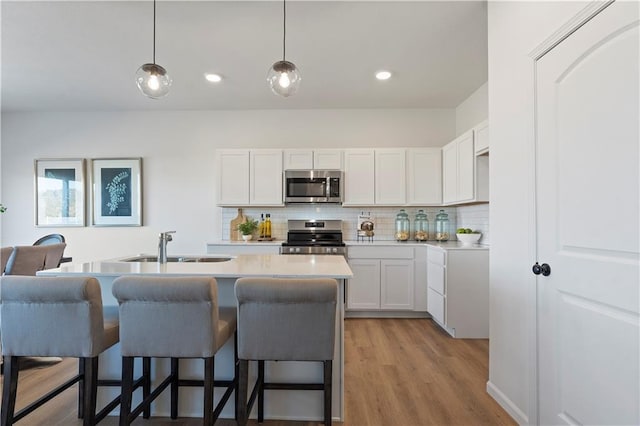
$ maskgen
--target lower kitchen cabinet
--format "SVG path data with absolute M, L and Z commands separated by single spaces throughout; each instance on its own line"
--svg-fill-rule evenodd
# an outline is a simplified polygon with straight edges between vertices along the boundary
M 432 318 L 450 334 L 454 337 L 461 338 L 489 338 L 489 249 L 447 249 L 429 246 L 427 250 L 427 309 Z
M 415 287 L 414 247 L 374 246 L 348 246 L 348 261 L 354 277 L 348 281 L 346 301 L 348 311 L 364 311 L 379 312 L 402 311 L 414 311 L 415 305 L 414 291 Z M 421 311 L 427 310 L 425 305 Z

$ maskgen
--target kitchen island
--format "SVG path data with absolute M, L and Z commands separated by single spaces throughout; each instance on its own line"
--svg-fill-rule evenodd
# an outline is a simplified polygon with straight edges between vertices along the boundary
M 343 343 L 344 295 L 345 280 L 352 277 L 352 273 L 343 256 L 299 255 L 291 256 L 267 254 L 263 255 L 238 255 L 227 261 L 169 262 L 165 264 L 140 261 L 122 261 L 128 257 L 112 260 L 65 264 L 58 268 L 39 272 L 38 276 L 92 276 L 100 281 L 104 306 L 118 305 L 111 292 L 113 280 L 124 275 L 168 276 L 202 275 L 216 277 L 220 306 L 235 306 L 234 284 L 237 279 L 243 277 L 310 278 L 334 278 L 339 282 L 333 378 L 333 420 L 342 421 L 344 417 L 344 347 Z M 297 420 L 321 420 L 323 416 L 322 395 L 317 392 L 302 392 L 278 390 L 268 392 L 265 401 L 265 418 Z M 266 363 L 266 380 L 307 381 L 322 382 L 322 363 L 284 362 Z M 202 388 L 180 388 L 179 417 L 201 417 Z M 103 353 L 100 357 L 100 379 L 119 379 L 121 370 L 120 348 L 118 344 Z M 229 341 L 216 356 L 216 379 L 230 379 L 234 375 L 233 342 Z M 181 360 L 180 368 L 181 378 L 201 378 L 202 360 Z M 169 372 L 169 359 L 160 359 L 152 361 L 152 381 L 155 387 Z M 164 392 L 152 405 L 152 415 L 169 417 L 169 392 Z M 117 389 L 101 387 L 98 393 L 98 407 L 102 406 L 118 394 Z M 233 397 L 227 403 L 221 415 L 222 418 L 234 418 Z M 223 389 L 215 389 L 216 404 L 223 393 Z M 140 392 L 135 392 L 134 403 L 140 402 Z M 255 379 L 255 371 L 250 370 L 250 384 Z M 197 258 L 206 260 L 205 255 Z

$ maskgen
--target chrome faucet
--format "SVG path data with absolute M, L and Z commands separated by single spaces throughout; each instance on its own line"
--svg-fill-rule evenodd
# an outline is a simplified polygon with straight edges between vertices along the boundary
M 172 241 L 172 234 L 177 231 L 167 231 L 159 234 L 158 257 L 158 263 L 163 264 L 167 264 L 167 243 Z

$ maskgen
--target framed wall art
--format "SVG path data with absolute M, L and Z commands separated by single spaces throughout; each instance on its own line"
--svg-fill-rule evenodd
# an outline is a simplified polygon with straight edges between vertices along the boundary
M 35 224 L 39 227 L 85 226 L 85 171 L 83 159 L 35 159 Z
M 91 163 L 92 225 L 97 226 L 142 226 L 142 158 L 105 158 L 103 159 L 93 159 Z

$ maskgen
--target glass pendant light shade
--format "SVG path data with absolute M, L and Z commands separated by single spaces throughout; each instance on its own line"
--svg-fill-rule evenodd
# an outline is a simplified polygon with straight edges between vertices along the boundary
M 299 71 L 293 63 L 283 60 L 273 64 L 268 73 L 267 80 L 272 91 L 276 94 L 285 97 L 295 94 L 300 86 L 301 78 Z
M 157 99 L 164 97 L 168 94 L 172 81 L 171 77 L 167 73 L 165 69 L 161 66 L 156 64 L 147 63 L 138 68 L 136 75 L 136 82 L 138 87 L 143 94 L 150 98 Z

